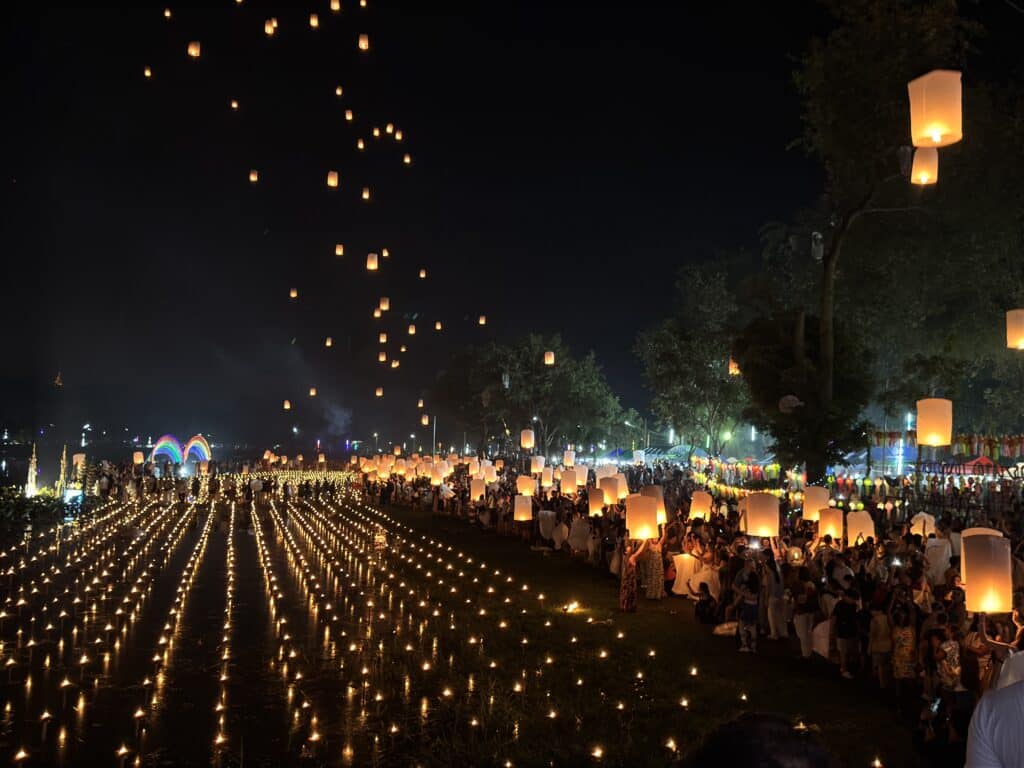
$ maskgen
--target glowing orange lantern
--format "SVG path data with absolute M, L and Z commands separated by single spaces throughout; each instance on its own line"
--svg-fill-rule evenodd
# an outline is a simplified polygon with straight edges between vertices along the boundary
M 367 34 L 360 34 L 358 40 L 358 49 L 365 52 L 369 50 L 369 38 Z
M 1013 611 L 1013 573 L 1011 543 L 1009 539 L 1000 535 L 973 535 L 962 539 L 963 562 L 971 581 L 965 581 L 966 607 L 968 611 L 987 613 L 1000 613 Z
M 332 170 L 328 172 L 327 179 L 327 186 L 331 188 L 338 188 L 338 173 Z
M 532 450 L 535 446 L 535 438 L 533 430 L 529 429 L 525 429 L 521 431 L 520 445 L 523 450 Z
M 187 55 L 192 58 L 199 58 L 201 50 L 200 42 L 196 41 L 188 42 L 187 51 Z
M 911 182 L 918 185 L 928 185 L 937 183 L 938 173 L 938 150 L 932 147 L 918 147 L 914 151 L 911 174 Z
M 290 410 L 291 408 L 291 404 L 289 400 L 285 399 L 283 403 L 283 409 L 286 410 Z
M 249 171 L 249 181 L 252 183 L 258 183 L 258 171 L 254 169 Z
M 953 70 L 935 70 L 908 83 L 911 118 L 911 138 L 914 147 L 944 147 L 962 141 L 962 95 L 961 72 Z
M 549 350 L 545 351 L 543 359 L 544 365 L 549 366 L 553 366 L 555 362 L 555 355 L 553 351 Z
M 633 494 L 627 497 L 626 512 L 626 525 L 630 538 L 637 539 L 652 539 L 658 537 L 657 504 L 654 498 L 637 494 Z
M 779 499 L 772 494 L 759 492 L 746 496 L 746 530 L 748 534 L 760 537 L 777 537 L 779 520 Z
M 375 253 L 368 253 L 366 260 L 366 267 L 367 271 L 378 271 L 378 255 Z
M 513 518 L 515 522 L 530 522 L 533 518 L 532 497 L 524 495 L 516 495 L 514 505 L 514 516 Z
M 937 447 L 951 445 L 953 413 L 951 400 L 939 398 L 929 398 L 917 401 L 917 439 L 918 445 Z
M 316 387 L 310 387 L 309 390 L 309 395 L 310 397 L 314 397 L 317 395 L 317 391 Z
M 383 396 L 384 392 L 383 387 L 377 387 L 375 391 L 375 396 L 379 398 Z
M 1013 349 L 1024 350 L 1024 309 L 1013 309 L 1006 312 L 1007 347 Z
M 807 486 L 804 491 L 802 518 L 808 521 L 820 521 L 820 511 L 829 507 L 829 492 L 827 488 L 816 486 Z

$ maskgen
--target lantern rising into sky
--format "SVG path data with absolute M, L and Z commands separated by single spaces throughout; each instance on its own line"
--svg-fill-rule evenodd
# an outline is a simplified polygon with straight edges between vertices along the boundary
M 911 174 L 911 182 L 918 185 L 928 185 L 937 183 L 938 174 L 938 149 L 931 147 L 918 147 L 914 151 Z
M 1007 347 L 1011 349 L 1024 350 L 1024 309 L 1013 309 L 1006 312 L 1006 325 Z
M 966 605 L 968 611 L 991 613 L 1010 612 L 1013 608 L 1013 566 L 1010 540 L 994 531 L 992 535 L 973 535 L 962 538 Z
M 946 147 L 963 139 L 961 101 L 962 97 L 961 72 L 953 70 L 935 70 L 908 83 L 912 143 L 916 147 Z
M 952 424 L 953 420 L 952 401 L 940 398 L 928 398 L 917 401 L 917 439 L 918 445 L 937 447 L 950 445 L 952 441 Z

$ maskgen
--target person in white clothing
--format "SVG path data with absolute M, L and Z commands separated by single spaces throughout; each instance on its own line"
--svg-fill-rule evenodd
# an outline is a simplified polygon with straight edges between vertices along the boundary
M 1021 759 L 1024 753 L 1024 683 L 1017 683 L 1001 690 L 988 692 L 981 699 L 972 716 L 968 735 L 966 768 L 1016 768 L 1021 765 Z

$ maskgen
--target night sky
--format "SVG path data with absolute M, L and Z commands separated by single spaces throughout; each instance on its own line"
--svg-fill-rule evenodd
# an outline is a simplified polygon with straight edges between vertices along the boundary
M 787 216 L 820 193 L 820 171 L 789 144 L 799 133 L 798 107 L 789 72 L 822 13 L 812 4 L 721 6 L 717 4 L 532 0 L 516 3 L 437 3 L 346 0 L 336 16 L 325 1 L 292 8 L 225 1 L 204 6 L 174 6 L 168 22 L 159 3 L 84 11 L 24 5 L 6 29 L 3 249 L 5 326 L 0 419 L 12 429 L 52 425 L 57 434 L 76 435 L 83 421 L 139 435 L 204 433 L 261 447 L 288 440 L 295 424 L 303 441 L 402 435 L 419 427 L 415 403 L 457 344 L 493 338 L 507 340 L 529 331 L 560 332 L 576 353 L 594 348 L 623 404 L 644 410 L 647 399 L 632 351 L 635 333 L 670 312 L 677 266 L 743 248 L 756 260 L 759 226 Z M 376 363 L 376 334 L 382 329 L 411 347 L 397 371 Z M 404 142 L 370 138 L 370 126 L 391 122 L 404 132 Z M 374 276 L 364 270 L 366 253 L 387 247 L 391 256 Z M 382 294 L 393 302 L 384 329 L 370 314 Z M 331 168 L 340 171 L 341 187 L 328 191 L 324 179 Z M 203 44 L 198 61 L 184 54 L 190 39 Z M 281 23 L 274 39 L 262 32 L 270 15 Z M 357 52 L 358 33 L 370 34 L 370 54 Z M 454 440 L 441 413 L 438 438 Z M 260 184 L 247 183 L 249 168 L 260 169 Z M 367 183 L 374 196 L 368 205 L 358 198 Z M 319 13 L 320 29 L 309 29 L 309 12 Z M 369 152 L 356 152 L 356 138 L 365 136 Z M 344 242 L 346 255 L 335 259 L 334 242 Z

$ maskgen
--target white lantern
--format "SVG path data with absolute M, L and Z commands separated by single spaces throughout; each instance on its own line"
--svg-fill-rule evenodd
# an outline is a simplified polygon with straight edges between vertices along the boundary
M 553 472 L 552 467 L 544 467 L 541 471 L 541 488 L 549 488 L 554 485 Z
M 1013 349 L 1024 350 L 1024 309 L 1009 310 L 1006 314 L 1007 347 Z
M 961 72 L 953 70 L 935 70 L 908 83 L 911 119 L 911 138 L 914 147 L 944 147 L 962 141 L 962 95 Z
M 369 50 L 369 38 L 367 34 L 360 34 L 358 38 L 358 49 L 365 52 Z
M 709 518 L 713 503 L 713 500 L 710 494 L 704 491 L 696 490 L 692 495 L 689 518 L 699 518 L 706 520 Z
M 917 442 L 919 446 L 947 446 L 951 444 L 953 416 L 951 400 L 939 398 L 929 398 L 917 401 Z
M 471 501 L 478 501 L 481 497 L 485 495 L 486 489 L 484 480 L 473 479 L 470 484 L 471 486 Z
M 187 49 L 187 55 L 192 58 L 199 58 L 201 51 L 201 46 L 200 42 L 196 41 L 188 42 Z
M 142 465 L 145 461 L 144 453 L 140 451 L 133 452 L 133 465 Z
M 390 301 L 389 297 L 384 296 L 380 297 L 378 306 L 381 311 L 385 312 L 390 310 Z
M 819 536 L 829 535 L 836 541 L 842 540 L 843 536 L 843 513 L 841 509 L 837 507 L 825 507 L 820 510 L 820 514 L 818 526 L 818 532 Z
M 544 352 L 544 366 L 553 366 L 555 362 L 555 355 L 553 351 L 549 350 Z
M 525 495 L 516 495 L 514 503 L 514 513 L 513 518 L 515 522 L 529 522 L 533 520 L 532 505 L 532 500 L 531 496 Z
M 575 454 L 573 450 L 565 450 L 563 456 L 563 465 L 568 468 L 575 466 Z
M 516 488 L 518 494 L 532 496 L 536 490 L 536 481 L 533 477 L 526 475 L 519 475 L 516 479 Z
M 523 450 L 532 450 L 535 445 L 535 438 L 533 430 L 529 429 L 525 429 L 521 431 L 520 445 Z
M 970 582 L 965 581 L 966 607 L 968 611 L 988 613 L 1000 613 L 1013 611 L 1013 573 L 1011 543 L 1008 538 L 992 535 L 973 535 L 962 539 L 963 562 L 970 575 Z
M 577 474 L 574 469 L 566 469 L 561 472 L 560 487 L 562 493 L 568 495 L 576 492 Z
M 602 515 L 605 504 L 605 499 L 603 491 L 599 487 L 590 486 L 587 490 L 589 511 L 590 515 Z
M 540 474 L 544 468 L 545 460 L 545 456 L 532 456 L 530 462 L 530 470 L 531 474 Z
M 369 271 L 374 271 L 378 270 L 378 255 L 375 253 L 368 253 L 366 261 L 366 269 Z
M 938 150 L 930 147 L 921 147 L 914 150 L 911 174 L 911 182 L 918 185 L 929 185 L 937 183 L 938 173 Z
M 827 488 L 816 486 L 806 486 L 804 492 L 802 518 L 807 521 L 816 522 L 820 520 L 820 513 L 822 509 L 828 508 L 829 504 L 829 492 Z
M 911 526 L 910 531 L 912 535 L 920 535 L 923 539 L 927 539 L 930 534 L 935 533 L 936 529 L 934 516 L 924 512 L 919 512 L 910 520 Z
M 638 494 L 632 494 L 627 497 L 626 516 L 626 525 L 630 538 L 637 539 L 653 539 L 658 537 L 657 508 L 656 499 Z
M 659 524 L 663 524 L 667 523 L 667 513 L 663 489 L 662 485 L 648 485 L 642 487 L 640 491 L 641 495 L 655 499 L 656 504 L 657 520 Z
M 484 478 L 485 483 L 494 483 L 498 481 L 497 471 L 496 467 L 492 466 L 487 466 L 483 468 Z
M 618 482 L 618 499 L 621 500 L 626 498 L 629 493 L 628 481 L 623 473 L 617 473 L 613 476 Z
M 848 513 L 846 517 L 847 543 L 851 546 L 866 542 L 868 538 L 872 538 L 877 542 L 877 538 L 874 521 L 870 513 L 865 510 L 859 510 Z
M 615 504 L 619 498 L 619 485 L 618 480 L 614 477 L 605 477 L 598 480 L 598 486 L 602 492 L 604 497 L 604 503 L 607 505 Z
M 1002 537 L 1003 533 L 997 530 L 985 527 L 973 527 L 961 531 L 961 547 L 964 539 L 974 536 L 995 536 Z M 960 570 L 961 581 L 966 584 L 968 579 L 967 572 L 967 567 L 965 558 L 961 557 Z
M 327 173 L 327 186 L 330 188 L 338 188 L 338 175 L 337 171 L 332 170 Z
M 779 501 L 777 497 L 769 493 L 757 492 L 746 497 L 746 532 L 750 535 L 760 537 L 777 537 L 779 521 Z

